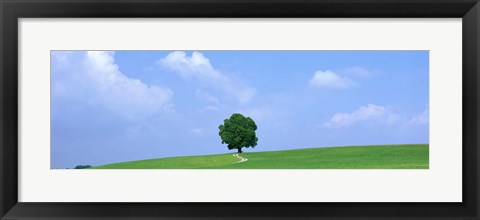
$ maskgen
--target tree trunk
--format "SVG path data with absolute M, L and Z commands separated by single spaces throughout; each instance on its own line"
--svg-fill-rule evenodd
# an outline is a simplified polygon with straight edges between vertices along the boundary
M 237 148 L 238 152 L 238 153 L 242 153 L 242 152 L 241 148 Z

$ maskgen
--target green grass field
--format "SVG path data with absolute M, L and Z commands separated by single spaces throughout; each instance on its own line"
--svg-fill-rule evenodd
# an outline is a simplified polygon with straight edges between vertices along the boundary
M 111 164 L 93 167 L 90 169 L 429 169 L 429 144 L 413 144 L 411 145 L 387 145 L 315 148 L 262 152 L 247 152 L 239 155 L 249 160 L 239 163 L 240 159 L 233 156 L 233 152 L 228 154 L 224 154 L 201 156 L 193 156 L 162 158 L 155 159 L 134 161 Z

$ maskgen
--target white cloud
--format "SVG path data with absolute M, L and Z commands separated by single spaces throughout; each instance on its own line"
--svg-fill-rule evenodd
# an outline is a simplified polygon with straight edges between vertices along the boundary
M 278 103 L 269 102 L 268 105 L 258 105 L 236 110 L 231 112 L 240 113 L 246 117 L 250 117 L 258 124 L 256 125 L 262 124 L 262 126 L 271 127 L 281 123 L 285 123 L 290 121 L 289 117 L 292 116 L 292 112 L 286 107 Z
M 207 92 L 206 92 L 202 90 L 197 90 L 195 94 L 197 98 L 209 104 L 216 105 L 216 106 L 221 105 L 221 104 L 220 100 L 216 97 Z
M 218 106 L 208 105 L 203 108 L 204 110 L 217 111 L 220 109 Z
M 198 99 L 206 103 L 207 105 L 201 109 L 206 110 L 216 111 L 219 110 L 221 105 L 222 105 L 221 101 L 216 97 L 207 92 L 206 92 L 202 90 L 197 90 L 195 94 L 197 98 Z
M 400 115 L 392 112 L 388 107 L 380 106 L 372 104 L 365 105 L 367 106 L 362 106 L 358 109 L 353 112 L 349 113 L 337 113 L 333 115 L 329 121 L 325 125 L 328 127 L 346 127 L 358 122 L 362 121 L 371 120 L 377 120 L 384 123 L 393 123 L 398 121 L 402 119 Z
M 309 83 L 310 86 L 315 87 L 331 88 L 336 89 L 345 89 L 350 88 L 356 85 L 355 82 L 346 77 L 342 77 L 329 70 L 325 71 L 317 71 L 310 80 Z
M 60 90 L 52 89 L 52 93 L 60 93 L 64 92 L 93 104 L 100 105 L 107 109 L 128 119 L 136 119 L 146 117 L 162 111 L 171 111 L 172 107 L 171 101 L 173 93 L 170 89 L 161 87 L 156 85 L 148 85 L 140 80 L 128 77 L 121 72 L 114 58 L 114 52 L 98 51 L 87 51 L 89 52 L 76 52 L 76 54 L 61 54 L 61 62 L 59 63 L 62 67 L 54 78 L 53 82 Z M 78 53 L 82 53 L 82 56 L 78 56 Z M 51 65 L 57 65 L 55 61 Z
M 328 122 L 323 125 L 330 127 L 347 127 L 356 123 L 364 121 L 372 121 L 378 123 L 388 124 L 407 125 L 421 125 L 429 123 L 429 112 L 428 107 L 422 112 L 410 118 L 395 112 L 388 106 L 380 106 L 372 104 L 365 105 L 367 106 L 362 106 L 356 110 L 350 113 L 338 113 L 334 114 Z
M 369 77 L 377 74 L 381 71 L 377 69 L 368 69 L 358 66 L 352 66 L 354 67 L 349 67 L 342 70 L 347 74 L 348 74 L 361 77 Z
M 176 51 L 170 53 L 165 57 L 157 61 L 157 64 L 164 68 L 169 70 L 178 74 L 183 78 L 188 79 L 193 79 L 198 81 L 205 85 L 219 90 L 228 96 L 233 97 L 241 104 L 246 104 L 255 96 L 256 90 L 248 86 L 242 84 L 237 80 L 233 79 L 212 66 L 209 59 L 199 52 L 193 52 L 190 58 L 184 51 Z
M 52 51 L 51 53 L 52 63 L 54 63 L 58 69 L 59 66 L 60 68 L 69 65 L 69 55 L 72 54 L 72 51 Z
M 258 108 L 254 108 L 237 110 L 237 112 L 245 116 L 246 117 L 251 117 L 254 121 L 258 122 L 262 122 L 269 116 L 273 116 L 273 112 L 274 113 L 269 107 L 256 107 Z
M 200 80 L 209 80 L 224 81 L 228 81 L 228 78 L 222 74 L 212 66 L 208 58 L 205 57 L 202 53 L 198 52 L 193 52 L 190 58 L 186 53 L 182 51 L 175 51 L 170 53 L 165 57 L 156 62 L 161 66 L 176 72 L 184 78 L 196 78 Z
M 428 124 L 429 122 L 429 108 L 427 107 L 422 113 L 418 114 L 411 118 L 410 123 L 415 124 Z

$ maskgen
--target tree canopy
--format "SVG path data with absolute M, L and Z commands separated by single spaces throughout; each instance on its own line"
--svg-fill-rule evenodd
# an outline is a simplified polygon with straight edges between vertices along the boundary
M 239 113 L 235 113 L 229 118 L 224 120 L 224 123 L 219 126 L 219 134 L 221 138 L 223 144 L 227 144 L 228 150 L 237 149 L 238 153 L 242 153 L 242 148 L 247 148 L 251 147 L 253 148 L 257 145 L 258 139 L 256 136 L 257 125 L 255 123 L 250 117 L 246 117 Z

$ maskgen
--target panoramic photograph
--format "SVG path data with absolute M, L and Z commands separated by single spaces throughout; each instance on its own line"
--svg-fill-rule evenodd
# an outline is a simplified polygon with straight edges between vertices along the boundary
M 51 169 L 304 169 L 429 169 L 429 51 L 423 50 L 342 51 L 248 50 L 139 51 L 78 51 L 51 51 L 51 144 L 50 161 Z

